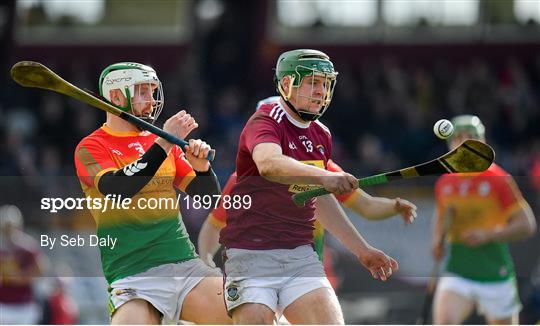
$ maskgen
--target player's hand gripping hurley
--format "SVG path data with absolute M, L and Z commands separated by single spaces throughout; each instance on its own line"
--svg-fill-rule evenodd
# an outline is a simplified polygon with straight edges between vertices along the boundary
M 97 108 L 115 115 L 129 122 L 143 130 L 147 130 L 164 139 L 179 146 L 183 150 L 188 143 L 137 117 L 121 110 L 106 102 L 90 92 L 79 88 L 68 82 L 59 76 L 41 63 L 30 61 L 22 61 L 15 64 L 11 70 L 11 76 L 17 83 L 25 87 L 29 87 L 40 88 L 57 92 L 71 97 Z M 213 161 L 215 157 L 215 150 L 212 149 L 208 154 L 207 161 Z
M 393 181 L 409 178 L 432 175 L 439 175 L 447 173 L 460 173 L 481 172 L 486 170 L 493 162 L 495 154 L 492 148 L 488 145 L 480 141 L 468 139 L 458 147 L 442 156 L 434 160 L 424 163 L 394 171 L 358 179 L 359 187 L 383 184 Z M 324 188 L 317 188 L 310 190 L 298 193 L 292 196 L 294 203 L 298 206 L 304 206 L 305 202 L 315 197 L 325 195 L 331 193 Z

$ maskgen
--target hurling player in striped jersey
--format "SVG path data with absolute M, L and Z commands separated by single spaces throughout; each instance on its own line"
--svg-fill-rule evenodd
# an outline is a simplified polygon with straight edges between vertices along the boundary
M 406 224 L 411 224 L 416 216 L 416 206 L 408 201 L 400 198 L 391 199 L 380 197 L 374 197 L 360 189 L 356 189 L 355 191 L 341 195 L 335 196 L 342 205 L 350 209 L 358 215 L 369 220 L 382 220 L 397 215 L 401 217 Z M 218 207 L 210 212 L 201 229 L 198 239 L 198 251 L 202 259 L 211 266 L 215 266 L 213 258 L 220 246 L 219 241 L 219 232 L 226 224 L 227 215 L 222 200 Z M 314 248 L 320 260 L 323 260 L 324 238 L 324 230 L 319 222 L 315 222 L 315 229 L 313 233 Z M 227 181 L 222 191 L 222 196 L 230 195 L 230 191 L 237 178 L 236 172 L 233 172 Z M 257 105 L 256 111 L 263 105 L 279 102 L 279 96 L 273 96 L 260 101 Z M 343 171 L 339 165 L 332 161 L 329 161 L 326 168 L 331 171 L 338 172 Z M 327 274 L 331 268 L 324 260 L 325 269 Z
M 332 156 L 331 132 L 317 120 L 327 109 L 331 101 L 337 74 L 328 56 L 320 51 L 302 49 L 285 52 L 278 58 L 275 79 L 280 98 L 279 102 L 261 106 L 247 122 L 241 134 L 238 149 L 236 170 L 238 177 L 231 190 L 231 196 L 250 196 L 252 206 L 227 210 L 227 225 L 221 230 L 220 241 L 225 247 L 225 302 L 235 324 L 271 324 L 282 313 L 292 324 L 344 324 L 343 316 L 336 296 L 326 276 L 322 265 L 312 245 L 316 206 L 320 213 L 318 219 L 324 227 L 344 244 L 370 272 L 375 279 L 387 280 L 399 267 L 396 261 L 368 243 L 351 224 L 334 196 L 323 196 L 308 202 L 305 207 L 295 207 L 290 194 L 306 189 L 306 185 L 321 185 L 334 194 L 346 194 L 358 188 L 357 179 L 349 173 L 327 171 L 326 167 Z

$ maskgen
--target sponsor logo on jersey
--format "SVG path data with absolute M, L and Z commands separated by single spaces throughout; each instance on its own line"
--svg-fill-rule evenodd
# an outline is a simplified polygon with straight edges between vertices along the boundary
M 442 194 L 444 195 L 448 195 L 452 193 L 453 191 L 453 186 L 451 185 L 444 185 L 441 190 Z
M 137 161 L 133 163 L 128 165 L 123 168 L 124 173 L 128 176 L 133 176 L 134 174 L 139 172 L 145 168 L 146 168 L 147 164 L 145 161 L 144 163 L 142 162 Z
M 489 182 L 481 182 L 478 187 L 478 194 L 483 197 L 484 197 L 488 196 L 491 190 L 491 186 L 490 186 Z
M 316 147 L 321 154 L 324 155 L 325 155 L 325 150 L 323 145 L 317 145 Z
M 123 156 L 123 153 L 117 149 L 110 148 L 110 149 L 112 152 L 114 154 L 118 156 Z
M 297 184 L 293 184 L 289 186 L 288 191 L 292 193 L 297 193 L 314 189 L 321 187 L 318 185 L 313 185 Z M 308 160 L 304 161 L 299 161 L 302 163 L 313 166 L 323 169 L 325 169 L 324 162 L 323 160 Z
M 289 144 L 289 149 L 293 150 L 297 149 L 297 148 L 294 142 L 292 141 L 290 141 Z
M 145 154 L 144 148 L 143 147 L 140 142 L 133 142 L 128 145 L 128 148 L 134 148 L 139 152 L 139 156 L 141 156 Z
M 289 187 L 289 192 L 296 193 L 312 190 L 321 187 L 317 185 L 298 185 L 294 184 Z

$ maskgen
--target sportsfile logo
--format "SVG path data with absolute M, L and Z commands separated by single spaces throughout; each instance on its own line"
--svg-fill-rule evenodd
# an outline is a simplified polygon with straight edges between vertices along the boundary
M 69 197 L 65 198 L 55 197 L 45 197 L 41 199 L 41 210 L 45 210 L 51 213 L 56 213 L 63 210 L 83 210 L 87 209 L 92 211 L 104 213 L 108 210 L 173 210 L 178 211 L 182 201 L 182 207 L 189 209 L 215 209 L 221 204 L 225 210 L 239 209 L 246 210 L 251 209 L 252 201 L 250 195 L 236 195 L 232 196 L 228 195 L 199 195 L 189 196 L 147 197 L 138 197 L 134 198 L 113 194 L 108 194 L 102 197 L 89 197 L 79 198 Z

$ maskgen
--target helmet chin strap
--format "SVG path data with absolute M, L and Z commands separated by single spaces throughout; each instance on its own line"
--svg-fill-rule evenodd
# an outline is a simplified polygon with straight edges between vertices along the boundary
M 280 94 L 282 98 L 289 108 L 301 119 L 307 122 L 313 121 L 317 120 L 320 116 L 320 114 L 317 114 L 300 111 L 294 107 L 295 106 L 282 95 Z
M 277 90 L 280 95 L 280 96 L 287 105 L 298 117 L 304 121 L 308 122 L 317 120 L 321 115 L 320 113 L 311 113 L 298 110 L 288 99 L 292 90 L 292 87 L 290 92 L 289 90 L 289 96 L 285 95 L 285 92 L 282 87 L 280 82 L 276 80 L 277 86 Z M 291 84 L 292 84 L 294 80 L 294 76 L 292 76 L 291 80 Z

